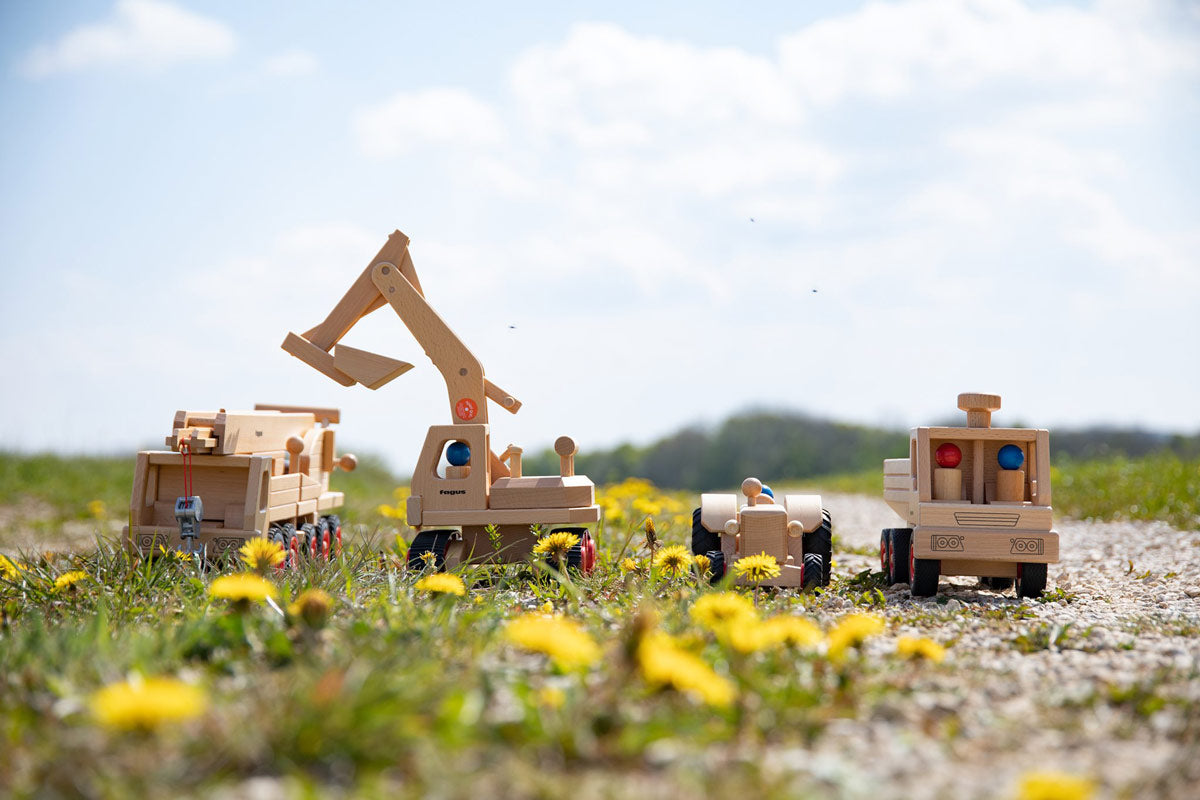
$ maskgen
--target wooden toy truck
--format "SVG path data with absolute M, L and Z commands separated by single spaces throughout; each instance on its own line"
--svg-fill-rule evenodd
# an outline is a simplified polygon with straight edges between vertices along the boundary
M 1015 584 L 1018 597 L 1037 597 L 1046 589 L 1047 564 L 1059 561 L 1059 536 L 1052 528 L 1048 430 L 990 427 L 991 414 L 1001 408 L 1000 396 L 966 392 L 958 396 L 958 407 L 967 412 L 967 427 L 917 427 L 911 431 L 909 457 L 884 461 L 884 498 L 909 527 L 882 530 L 881 563 L 890 583 L 910 583 L 913 596 L 936 595 L 940 575 L 980 576 L 988 587 L 1002 591 Z
M 481 364 L 426 300 L 408 249 L 409 238 L 396 230 L 324 321 L 304 334 L 289 333 L 282 344 L 283 349 L 346 387 L 358 383 L 375 390 L 412 368 L 412 364 L 339 344 L 340 340 L 364 315 L 389 304 L 443 376 L 448 392 L 452 424 L 431 426 L 414 469 L 406 521 L 419 531 L 409 548 L 409 568 L 423 568 L 427 559 L 439 568 L 465 561 L 514 561 L 526 558 L 536 542 L 534 525 L 572 532 L 581 539 L 568 555 L 567 565 L 589 572 L 595 564 L 595 545 L 586 525 L 600 520 L 591 479 L 574 473 L 575 443 L 561 436 L 554 446 L 561 459 L 559 476 L 523 476 L 521 466 L 522 449 L 511 445 L 499 456 L 491 448 L 487 400 L 514 414 L 522 403 L 486 378 Z M 488 534 L 487 526 L 494 526 L 495 540 Z
M 268 536 L 290 550 L 293 562 L 300 553 L 327 556 L 341 545 L 341 523 L 334 511 L 343 505 L 344 493 L 329 491 L 329 476 L 336 467 L 350 472 L 356 465 L 353 455 L 335 456 L 333 425 L 340 420 L 337 409 L 257 405 L 255 411 L 176 412 L 166 450 L 138 452 L 130 509 L 131 525 L 123 531 L 129 548 L 151 556 L 161 548 L 174 549 L 181 544 L 181 527 L 176 506 L 194 495 L 203 504 L 201 516 L 194 544 L 198 552 L 213 558 L 230 549 L 237 550 L 249 537 Z
M 786 494 L 780 503 L 757 478 L 746 478 L 741 487 L 747 503 L 739 506 L 737 495 L 709 493 L 701 494 L 701 506 L 693 511 L 692 552 L 709 558 L 712 582 L 719 581 L 740 557 L 764 553 L 774 557 L 781 569 L 780 575 L 759 585 L 808 588 L 828 584 L 830 579 L 832 528 L 830 514 L 823 508 L 820 495 Z

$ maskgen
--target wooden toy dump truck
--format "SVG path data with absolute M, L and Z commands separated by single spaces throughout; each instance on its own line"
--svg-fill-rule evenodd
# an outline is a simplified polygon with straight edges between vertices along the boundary
M 357 463 L 352 455 L 335 456 L 333 425 L 340 421 L 337 409 L 257 405 L 254 411 L 176 412 L 165 451 L 141 451 L 137 456 L 126 541 L 131 549 L 147 555 L 178 547 L 215 559 L 230 549 L 237 550 L 249 537 L 266 536 L 288 548 L 292 562 L 302 553 L 313 556 L 327 555 L 341 546 L 341 522 L 333 512 L 343 505 L 344 494 L 329 490 L 329 476 L 336 467 L 350 472 Z
M 881 565 L 890 583 L 910 583 L 913 596 L 936 595 L 940 575 L 980 576 L 987 587 L 1003 591 L 1015 584 L 1018 597 L 1038 597 L 1046 588 L 1047 564 L 1059 561 L 1059 536 L 1052 528 L 1052 518 L 1048 430 L 990 427 L 991 414 L 1002 405 L 999 395 L 966 393 L 958 395 L 958 407 L 967 412 L 967 427 L 917 427 L 911 431 L 909 457 L 884 461 L 884 499 L 907 523 L 908 527 L 883 530 L 881 538 Z
M 820 495 L 788 494 L 780 502 L 757 478 L 748 478 L 741 484 L 747 503 L 741 506 L 735 494 L 706 493 L 701 495 L 701 506 L 693 511 L 692 554 L 707 556 L 710 563 L 711 578 L 715 583 L 739 558 L 764 553 L 775 558 L 780 567 L 780 575 L 758 585 L 785 587 L 811 587 L 828 585 L 830 578 L 832 531 L 830 514 L 823 508 Z

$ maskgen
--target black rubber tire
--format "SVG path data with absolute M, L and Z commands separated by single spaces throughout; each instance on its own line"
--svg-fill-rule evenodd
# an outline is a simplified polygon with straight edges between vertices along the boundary
M 326 561 L 332 553 L 332 533 L 330 529 L 327 517 L 319 517 L 315 527 L 315 536 L 313 552 L 314 558 L 319 558 Z M 329 543 L 328 549 L 325 543 L 328 537 Z
M 937 594 L 940 575 L 940 560 L 932 559 L 918 559 L 912 559 L 912 574 L 910 578 L 910 589 L 913 597 L 929 597 Z
M 331 557 L 336 556 L 340 556 L 342 548 L 342 522 L 339 516 L 334 514 L 330 514 L 322 518 L 329 526 L 331 542 L 330 553 Z
M 418 533 L 411 543 L 408 551 L 407 566 L 409 570 L 420 571 L 426 568 L 425 560 L 421 557 L 426 553 L 433 553 L 433 571 L 439 572 L 444 570 L 447 547 L 456 531 L 452 530 L 431 530 Z
M 1014 579 L 1005 577 L 985 577 L 980 579 L 984 586 L 995 591 L 1005 591 L 1013 587 Z
M 812 531 L 803 535 L 803 552 L 806 559 L 810 553 L 815 554 L 821 558 L 822 566 L 820 585 L 828 585 L 831 578 L 832 554 L 832 525 L 830 513 L 823 507 L 822 512 L 822 523 Z M 803 581 L 805 586 L 809 585 L 807 577 Z
M 889 570 L 888 579 L 890 585 L 910 583 L 912 577 L 910 573 L 912 538 L 912 529 L 886 529 L 884 533 L 890 536 L 890 542 L 891 554 L 889 560 Z
M 316 554 L 317 532 L 316 526 L 311 523 L 305 523 L 300 526 L 298 535 L 300 540 L 300 552 L 308 559 L 313 560 Z
M 284 549 L 285 553 L 285 559 L 282 563 L 286 568 L 293 569 L 298 567 L 296 560 L 298 553 L 292 549 L 292 540 L 297 538 L 296 528 L 293 523 L 285 523 L 280 526 L 281 536 L 280 542 Z
M 721 551 L 720 535 L 704 528 L 701 522 L 701 509 L 697 508 L 693 510 L 692 521 L 692 530 L 691 543 L 693 555 L 708 555 L 713 551 Z
M 880 542 L 880 557 L 881 571 L 885 576 L 890 584 L 892 573 L 889 566 L 889 556 L 891 545 L 891 533 L 892 529 L 883 529 L 881 533 Z
M 820 553 L 810 552 L 803 555 L 802 572 L 802 589 L 810 589 L 819 587 L 826 584 L 822 583 L 824 576 L 824 567 Z
M 712 584 L 717 584 L 724 578 L 726 571 L 725 557 L 723 551 L 718 549 L 709 551 L 703 554 L 708 558 L 710 563 L 709 568 L 710 573 L 708 581 Z
M 1041 596 L 1045 589 L 1047 581 L 1047 565 L 1043 563 L 1019 563 L 1018 568 L 1018 575 L 1015 582 L 1017 596 L 1024 598 L 1037 598 Z

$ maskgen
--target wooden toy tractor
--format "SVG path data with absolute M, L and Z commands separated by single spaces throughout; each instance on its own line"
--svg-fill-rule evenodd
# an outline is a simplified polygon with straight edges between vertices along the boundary
M 124 529 L 124 538 L 131 550 L 152 556 L 160 549 L 177 549 L 202 558 L 221 558 L 225 551 L 239 549 L 249 537 L 268 536 L 289 551 L 292 564 L 301 555 L 327 557 L 341 546 L 341 521 L 334 512 L 343 505 L 344 494 L 329 489 L 329 478 L 334 469 L 353 470 L 357 464 L 353 455 L 335 456 L 333 425 L 341 418 L 337 409 L 257 405 L 254 411 L 177 411 L 164 451 L 141 451 L 137 456 L 130 509 L 131 526 Z
M 1047 564 L 1059 561 L 1059 536 L 1052 528 L 1052 518 L 1048 430 L 990 427 L 991 414 L 1000 409 L 1001 397 L 989 394 L 966 393 L 958 395 L 958 407 L 967 412 L 967 427 L 919 427 L 911 430 L 909 457 L 884 461 L 884 499 L 907 523 L 908 527 L 883 530 L 881 538 L 881 565 L 890 583 L 910 583 L 913 596 L 931 596 L 937 593 L 940 575 L 979 576 L 987 587 L 1001 591 L 1015 585 L 1019 597 L 1037 597 L 1043 593 L 1047 579 Z
M 344 386 L 360 384 L 375 390 L 413 367 L 409 363 L 352 348 L 338 342 L 361 317 L 389 304 L 443 376 L 448 392 L 452 424 L 431 426 L 414 469 L 406 519 L 419 532 L 409 547 L 409 568 L 450 567 L 462 561 L 485 562 L 519 561 L 528 557 L 538 539 L 532 528 L 573 533 L 579 540 L 568 554 L 567 565 L 588 572 L 595 565 L 596 549 L 587 525 L 600 520 L 591 479 L 574 473 L 575 442 L 561 436 L 554 446 L 561 459 L 559 476 L 523 476 L 521 465 L 522 449 L 511 445 L 499 456 L 491 448 L 487 400 L 514 414 L 522 403 L 486 378 L 482 365 L 426 300 L 403 233 L 396 230 L 324 321 L 302 335 L 289 333 L 282 345 L 283 349 Z
M 829 513 L 824 509 L 819 495 L 786 494 L 781 502 L 774 499 L 773 493 L 756 478 L 746 478 L 741 487 L 747 503 L 740 506 L 736 494 L 701 494 L 701 506 L 693 511 L 692 552 L 709 558 L 711 580 L 715 583 L 742 557 L 763 554 L 774 557 L 780 568 L 780 575 L 758 585 L 810 588 L 829 584 L 832 553 L 832 525 Z

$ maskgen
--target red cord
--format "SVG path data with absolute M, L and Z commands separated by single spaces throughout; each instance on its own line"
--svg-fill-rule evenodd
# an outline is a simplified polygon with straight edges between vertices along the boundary
M 184 494 L 185 498 L 190 499 L 192 495 L 191 464 L 191 456 L 189 444 L 186 442 L 181 442 L 179 446 L 183 461 Z

